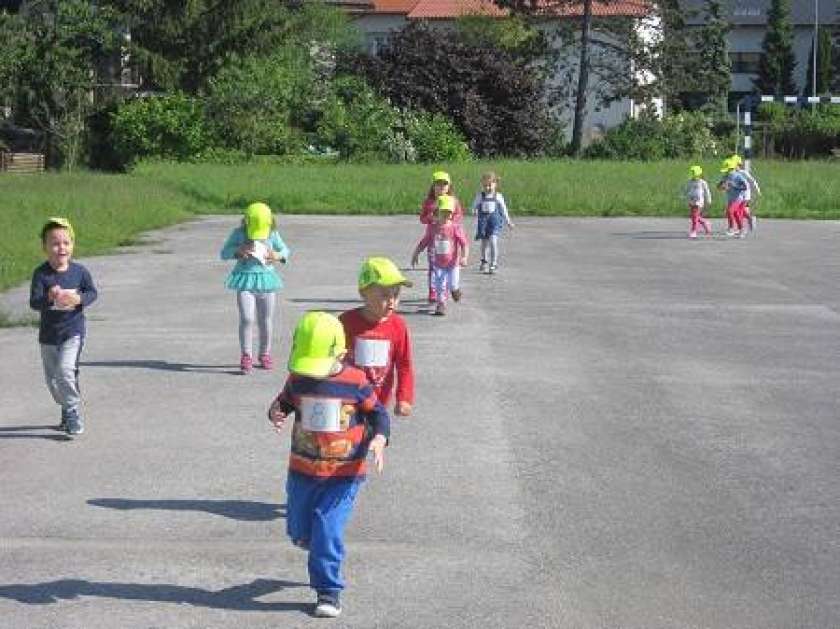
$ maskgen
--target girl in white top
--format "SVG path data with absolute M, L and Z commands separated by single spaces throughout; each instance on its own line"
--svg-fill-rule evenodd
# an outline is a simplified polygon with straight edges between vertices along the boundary
M 499 235 L 506 224 L 510 228 L 515 227 L 510 219 L 504 196 L 497 189 L 500 179 L 493 171 L 482 174 L 481 182 L 482 188 L 477 194 L 472 204 L 472 214 L 477 215 L 476 234 L 475 239 L 481 241 L 481 258 L 479 272 L 495 273 L 498 265 L 499 251 Z
M 703 172 L 701 167 L 697 165 L 693 165 L 689 169 L 690 178 L 684 187 L 683 193 L 689 205 L 691 223 L 689 237 L 693 239 L 697 237 L 698 226 L 702 226 L 706 235 L 711 235 L 711 227 L 709 222 L 703 215 L 703 209 L 711 205 L 711 196 L 709 187 L 707 182 L 702 178 Z

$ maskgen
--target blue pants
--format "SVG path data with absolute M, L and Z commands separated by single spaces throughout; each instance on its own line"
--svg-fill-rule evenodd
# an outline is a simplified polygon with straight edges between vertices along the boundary
M 341 574 L 341 565 L 345 555 L 343 539 L 345 527 L 351 515 L 355 500 L 363 481 L 357 478 L 343 479 L 316 479 L 289 471 L 286 484 L 287 500 L 287 533 L 294 544 L 309 548 L 308 568 L 311 587 L 319 593 L 337 593 L 345 587 Z

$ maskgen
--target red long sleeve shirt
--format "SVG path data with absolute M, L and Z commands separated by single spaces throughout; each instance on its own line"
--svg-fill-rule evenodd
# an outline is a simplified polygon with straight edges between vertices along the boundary
M 395 313 L 381 321 L 372 323 L 363 317 L 361 308 L 347 311 L 340 315 L 347 339 L 349 362 L 365 372 L 380 402 L 386 407 L 390 402 L 396 378 L 396 401 L 414 404 L 414 375 L 411 343 L 408 328 L 403 318 Z

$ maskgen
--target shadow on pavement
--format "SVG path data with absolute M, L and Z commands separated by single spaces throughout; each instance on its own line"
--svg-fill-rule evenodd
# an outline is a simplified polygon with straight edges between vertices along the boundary
M 613 233 L 610 235 L 617 236 L 627 237 L 635 239 L 687 239 L 687 232 L 657 231 L 640 231 L 636 232 L 623 232 Z
M 59 428 L 58 424 L 52 425 L 33 425 L 11 426 L 0 426 L 0 439 L 42 439 L 56 441 L 72 441 L 73 439 L 68 435 L 64 433 L 63 429 Z M 47 430 L 53 433 L 60 432 L 60 434 L 45 434 L 29 431 Z
M 218 373 L 236 375 L 242 374 L 237 365 L 225 364 L 227 365 L 205 365 L 199 364 L 177 363 L 161 360 L 115 360 L 113 361 L 85 361 L 79 362 L 80 366 L 91 367 L 102 367 L 135 368 L 171 371 L 212 373 Z
M 94 506 L 122 510 L 135 510 L 148 509 L 204 512 L 237 520 L 254 522 L 261 521 L 269 521 L 286 517 L 286 505 L 251 501 L 231 500 L 141 500 L 106 498 L 88 500 L 87 504 Z
M 215 591 L 192 587 L 164 584 L 141 584 L 96 582 L 74 579 L 63 579 L 44 583 L 23 585 L 0 585 L 0 597 L 32 605 L 52 604 L 64 599 L 70 600 L 83 596 L 95 596 L 107 598 L 185 604 L 201 607 L 243 611 L 309 611 L 313 604 L 300 602 L 262 602 L 255 600 L 262 596 L 289 588 L 310 587 L 305 583 L 264 579 L 257 579 L 249 583 Z

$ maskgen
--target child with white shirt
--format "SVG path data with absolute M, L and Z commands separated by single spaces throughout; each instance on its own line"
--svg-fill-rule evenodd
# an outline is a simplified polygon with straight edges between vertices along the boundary
M 472 214 L 477 215 L 476 234 L 475 239 L 481 241 L 481 257 L 479 271 L 492 274 L 496 272 L 498 266 L 499 252 L 499 235 L 506 224 L 510 228 L 515 227 L 510 219 L 507 206 L 503 195 L 497 189 L 501 179 L 492 171 L 483 174 L 481 180 L 481 189 L 474 198 L 472 205 Z
M 688 203 L 690 214 L 690 227 L 689 238 L 693 239 L 697 237 L 698 227 L 702 226 L 706 235 L 711 235 L 711 227 L 709 222 L 703 215 L 703 210 L 711 205 L 711 196 L 708 184 L 703 177 L 703 169 L 698 165 L 694 165 L 689 168 L 690 179 L 684 186 L 683 194 Z

